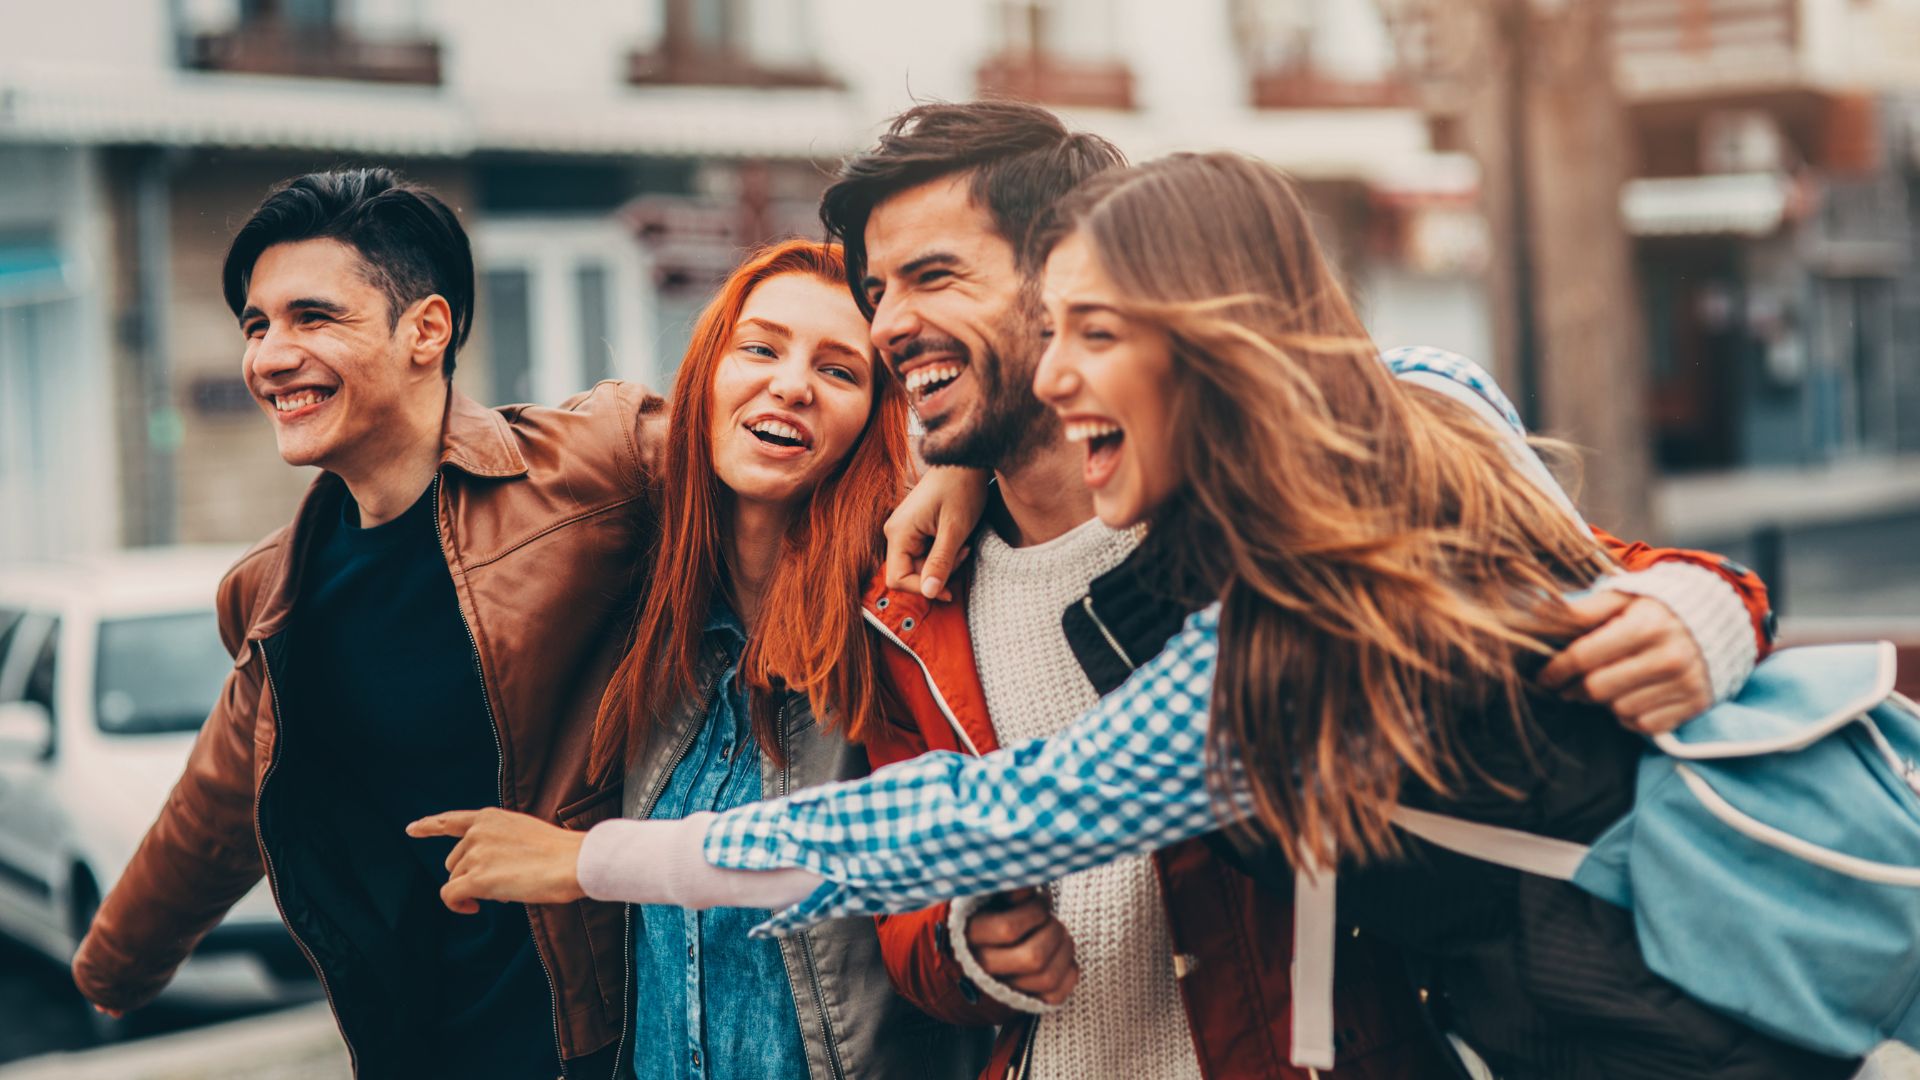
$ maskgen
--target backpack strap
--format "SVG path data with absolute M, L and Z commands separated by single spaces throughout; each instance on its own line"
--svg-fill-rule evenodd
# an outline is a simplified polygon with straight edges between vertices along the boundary
M 1337 932 L 1335 871 L 1302 866 L 1295 874 L 1291 1063 L 1311 1069 L 1331 1069 L 1334 1064 L 1334 962 Z M 1490 863 L 1561 880 L 1570 880 L 1588 851 L 1588 846 L 1401 806 L 1392 815 L 1393 822 L 1408 833 L 1437 846 Z
M 1302 867 L 1295 872 L 1293 965 L 1291 970 L 1292 1002 L 1290 1062 L 1313 1070 L 1333 1068 L 1335 1063 L 1333 1006 L 1335 953 L 1337 933 L 1335 869 Z
M 1412 835 L 1437 846 L 1485 862 L 1562 881 L 1570 881 L 1589 852 L 1589 846 L 1521 831 L 1477 823 L 1446 815 L 1403 806 L 1396 807 L 1392 815 L 1392 822 Z

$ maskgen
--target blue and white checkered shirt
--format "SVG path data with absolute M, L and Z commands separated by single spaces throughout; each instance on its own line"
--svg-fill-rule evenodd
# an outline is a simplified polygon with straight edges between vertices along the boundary
M 1022 742 L 980 757 L 938 751 L 880 770 L 865 780 L 809 788 L 780 799 L 727 810 L 707 831 L 703 853 L 713 866 L 749 870 L 799 867 L 827 879 L 814 894 L 754 929 L 756 934 L 778 932 L 834 917 L 916 910 L 950 897 L 988 893 L 1050 881 L 1127 855 L 1149 852 L 1213 830 L 1248 810 L 1231 762 L 1226 775 L 1234 796 L 1219 795 L 1209 783 L 1206 742 L 1217 645 L 1218 605 L 1191 615 L 1178 635 L 1115 692 L 1052 738 Z M 1439 376 L 1478 395 L 1523 438 L 1516 411 L 1485 372 L 1465 357 L 1435 349 L 1403 349 L 1383 356 L 1397 376 Z

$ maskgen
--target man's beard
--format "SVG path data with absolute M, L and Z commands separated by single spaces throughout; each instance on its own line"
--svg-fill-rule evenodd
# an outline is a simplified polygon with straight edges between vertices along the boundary
M 966 420 L 952 417 L 937 428 L 929 427 L 920 448 L 927 464 L 971 467 L 1006 472 L 1017 468 L 1058 435 L 1059 422 L 1050 409 L 1033 395 L 1031 387 L 1038 360 L 1038 338 L 1033 321 L 1018 305 L 999 321 L 982 354 L 969 356 L 968 369 L 977 379 L 981 397 L 970 427 L 955 428 Z M 1022 342 L 1027 348 L 1010 350 L 1003 347 L 1006 342 Z

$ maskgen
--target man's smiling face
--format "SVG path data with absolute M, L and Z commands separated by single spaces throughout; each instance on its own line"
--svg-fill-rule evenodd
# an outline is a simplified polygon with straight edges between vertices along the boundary
M 282 458 L 292 465 L 313 465 L 343 474 L 353 462 L 380 454 L 385 433 L 402 429 L 393 422 L 420 393 L 445 393 L 436 371 L 410 362 L 412 327 L 397 326 L 386 294 L 373 284 L 362 255 L 355 248 L 328 238 L 273 245 L 262 253 L 253 267 L 240 324 L 246 343 L 242 372 L 249 389 L 273 425 Z
M 1057 435 L 1058 423 L 1030 391 L 1039 354 L 1038 313 L 1034 291 L 1018 267 L 1012 247 L 999 233 L 991 215 L 971 198 L 967 173 L 908 188 L 876 205 L 865 229 L 867 268 L 862 287 L 875 312 L 870 333 L 876 350 L 902 379 L 927 432 L 920 450 L 929 463 L 1007 469 Z

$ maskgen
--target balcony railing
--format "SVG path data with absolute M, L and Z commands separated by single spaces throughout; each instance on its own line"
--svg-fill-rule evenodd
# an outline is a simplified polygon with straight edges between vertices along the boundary
M 1412 91 L 1404 84 L 1389 80 L 1358 81 L 1327 76 L 1305 64 L 1280 69 L 1256 70 L 1251 77 L 1251 96 L 1254 107 L 1270 109 L 1377 108 L 1405 107 L 1413 103 Z
M 982 96 L 1005 96 L 1054 106 L 1129 109 L 1135 106 L 1133 76 L 1126 64 L 1120 60 L 1096 61 L 1063 58 L 1041 50 L 1024 49 L 999 53 L 985 60 L 976 71 L 977 89 Z
M 1780 84 L 1794 80 L 1800 40 L 1798 0 L 1616 0 L 1612 10 L 1612 32 L 1616 58 L 1628 93 L 1652 93 L 1736 84 Z
M 185 66 L 198 70 L 354 80 L 387 83 L 438 85 L 441 80 L 441 51 L 438 42 L 422 38 L 408 40 L 368 39 L 343 26 L 296 27 L 273 19 L 244 23 L 230 31 L 194 34 L 186 43 Z
M 689 48 L 653 47 L 635 50 L 628 57 L 627 80 L 635 86 L 675 85 L 753 87 L 763 88 L 838 87 L 843 83 L 818 65 L 797 66 L 768 64 L 729 50 L 704 50 Z

